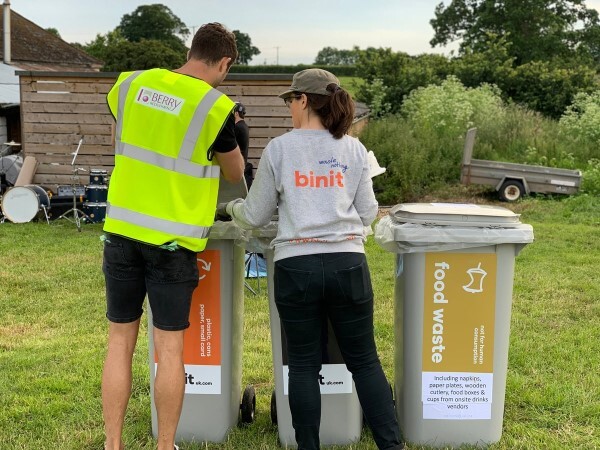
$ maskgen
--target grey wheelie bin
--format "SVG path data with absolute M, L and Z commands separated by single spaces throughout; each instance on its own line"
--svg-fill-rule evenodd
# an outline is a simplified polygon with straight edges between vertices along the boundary
M 184 333 L 185 393 L 182 410 L 175 441 L 222 442 L 226 440 L 229 430 L 237 424 L 241 413 L 242 422 L 252 422 L 255 409 L 255 389 L 249 385 L 242 394 L 242 343 L 244 296 L 243 290 L 244 276 L 244 233 L 232 222 L 214 222 L 206 249 L 198 255 L 199 283 L 193 295 L 190 316 L 190 326 Z M 149 311 L 149 333 L 150 376 L 153 436 L 157 436 L 157 419 L 154 401 L 154 381 L 156 370 L 156 361 L 153 341 L 151 312 Z
M 216 221 L 211 229 L 206 249 L 197 255 L 199 282 L 193 294 L 190 316 L 190 326 L 184 333 L 185 392 L 183 405 L 176 435 L 176 441 L 199 442 L 222 442 L 226 440 L 229 430 L 237 424 L 241 416 L 242 423 L 253 422 L 255 410 L 255 392 L 253 386 L 247 386 L 242 393 L 242 361 L 244 290 L 244 250 L 247 240 L 246 233 L 230 221 Z M 156 364 L 152 331 L 152 318 L 149 307 L 149 350 L 152 428 L 153 436 L 157 436 L 157 418 L 154 400 L 154 384 Z M 219 201 L 224 202 L 243 196 L 247 191 L 244 183 L 234 185 L 221 180 L 219 191 Z
M 533 242 L 532 226 L 520 223 L 518 215 L 504 208 L 471 204 L 398 204 L 376 225 L 375 240 L 385 249 L 396 254 L 395 311 L 395 386 L 397 415 L 406 442 L 437 447 L 466 444 L 485 445 L 499 441 L 502 431 L 508 356 L 514 265 L 515 257 L 526 244 Z
M 321 391 L 321 415 L 320 440 L 322 445 L 344 445 L 353 443 L 360 439 L 362 428 L 362 411 L 351 374 L 346 368 L 330 324 L 324 327 L 323 344 L 323 363 L 319 378 Z M 277 425 L 280 444 L 285 447 L 296 447 L 295 433 L 292 424 L 288 393 L 288 367 L 284 333 L 274 299 L 274 286 L 273 277 L 274 273 L 273 250 L 269 245 L 277 233 L 277 221 L 272 221 L 268 226 L 251 232 L 247 250 L 263 254 L 267 262 L 267 279 L 274 371 L 275 388 L 271 400 L 271 418 L 273 423 Z

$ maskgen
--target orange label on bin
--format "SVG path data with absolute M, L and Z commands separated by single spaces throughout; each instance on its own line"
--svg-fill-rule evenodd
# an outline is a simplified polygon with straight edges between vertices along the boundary
M 193 292 L 190 316 L 190 327 L 184 332 L 184 364 L 189 365 L 221 365 L 220 336 L 221 328 L 220 314 L 221 310 L 220 275 L 220 250 L 205 250 L 197 255 L 199 274 L 199 280 L 197 288 Z
M 450 372 L 493 373 L 493 368 L 497 257 L 495 253 L 428 253 L 425 257 L 425 284 L 422 369 L 425 372 Z

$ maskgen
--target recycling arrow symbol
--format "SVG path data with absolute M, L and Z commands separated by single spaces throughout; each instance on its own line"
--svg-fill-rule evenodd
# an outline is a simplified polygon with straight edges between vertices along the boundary
M 211 268 L 211 263 L 209 262 L 207 262 L 200 258 L 197 258 L 197 262 L 198 260 L 201 264 L 201 269 L 205 271 L 205 272 L 209 272 Z M 206 277 L 206 274 L 202 274 L 199 278 L 199 280 L 200 280 Z

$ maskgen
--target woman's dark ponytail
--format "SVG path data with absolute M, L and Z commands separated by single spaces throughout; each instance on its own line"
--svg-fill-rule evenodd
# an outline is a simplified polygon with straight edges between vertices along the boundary
M 313 94 L 306 94 L 310 108 L 320 117 L 322 123 L 335 138 L 339 139 L 348 132 L 352 124 L 354 117 L 354 103 L 349 93 L 335 83 L 331 83 L 325 89 L 332 94 L 328 96 Z

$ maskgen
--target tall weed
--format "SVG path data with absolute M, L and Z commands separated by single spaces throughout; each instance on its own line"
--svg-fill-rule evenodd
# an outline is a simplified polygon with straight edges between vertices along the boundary
M 600 157 L 600 152 L 598 149 L 600 146 L 600 89 L 590 94 L 582 93 L 576 95 L 572 105 L 568 107 L 559 122 L 560 131 L 570 143 L 572 147 L 577 149 L 580 159 L 587 161 L 590 159 Z
M 600 196 L 600 159 L 591 159 L 588 163 L 587 167 L 583 172 L 583 178 L 582 191 L 585 193 L 597 196 Z

